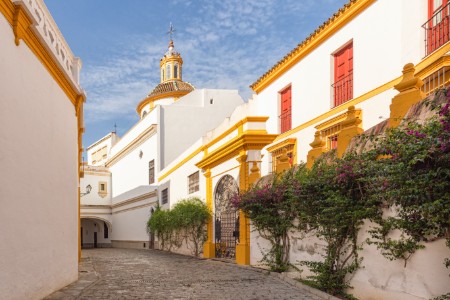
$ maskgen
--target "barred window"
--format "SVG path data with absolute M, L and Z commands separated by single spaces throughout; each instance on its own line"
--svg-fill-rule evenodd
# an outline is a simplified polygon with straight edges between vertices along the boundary
M 196 172 L 188 176 L 188 190 L 189 194 L 199 191 L 199 171 Z
M 149 161 L 149 184 L 153 184 L 155 181 L 155 175 L 154 160 L 150 160 L 152 161 Z
M 168 203 L 168 188 L 167 188 L 163 190 L 162 189 L 161 196 L 161 202 L 163 205 Z

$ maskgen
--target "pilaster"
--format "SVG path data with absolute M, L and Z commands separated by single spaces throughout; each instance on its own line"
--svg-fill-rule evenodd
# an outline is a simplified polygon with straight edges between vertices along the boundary
M 315 160 L 326 151 L 326 147 L 325 149 L 326 144 L 324 140 L 322 139 L 321 132 L 317 130 L 314 137 L 314 141 L 309 145 L 313 148 L 308 152 L 307 158 L 307 162 L 306 164 L 309 169 L 313 166 Z
M 362 112 L 360 109 L 356 110 L 354 106 L 350 106 L 347 112 L 347 116 L 345 120 L 341 122 L 341 130 L 338 134 L 338 138 L 337 139 L 338 143 L 337 148 L 337 158 L 341 158 L 345 152 L 353 137 L 363 133 L 361 116 Z
M 393 98 L 390 107 L 390 112 L 389 127 L 397 127 L 403 119 L 411 106 L 416 103 L 424 99 L 426 95 L 420 90 L 423 84 L 422 80 L 414 75 L 415 69 L 413 63 L 409 63 L 404 66 L 403 71 L 403 77 L 400 83 L 394 86 L 395 89 L 400 92 L 400 93 Z
M 250 265 L 250 221 L 242 210 L 240 210 L 239 215 L 239 243 L 236 247 L 236 263 L 242 265 Z M 250 180 L 255 180 L 259 170 L 256 165 L 256 170 L 253 165 L 252 169 L 257 174 L 249 175 L 248 169 L 247 156 L 246 151 L 241 151 L 237 159 L 240 165 L 239 174 L 239 186 L 241 192 L 246 191 L 251 183 Z
M 215 256 L 215 246 L 213 242 L 213 218 L 211 217 L 207 225 L 207 239 L 203 247 L 203 257 L 206 258 L 214 258 Z M 210 169 L 207 169 L 205 173 L 203 175 L 205 176 L 206 180 L 206 204 L 210 212 L 212 213 L 212 201 L 213 197 L 212 186 L 212 180 L 211 173 Z

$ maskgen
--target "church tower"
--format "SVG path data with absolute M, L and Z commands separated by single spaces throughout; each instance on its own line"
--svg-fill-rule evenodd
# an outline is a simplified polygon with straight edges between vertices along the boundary
M 186 95 L 195 89 L 190 83 L 182 81 L 182 69 L 183 61 L 180 53 L 175 51 L 172 35 L 174 31 L 172 24 L 171 24 L 169 29 L 170 39 L 168 49 L 160 61 L 160 82 L 145 99 L 139 103 L 136 110 L 140 117 L 142 118 L 154 108 L 158 104 L 168 105 L 176 101 L 181 97 Z

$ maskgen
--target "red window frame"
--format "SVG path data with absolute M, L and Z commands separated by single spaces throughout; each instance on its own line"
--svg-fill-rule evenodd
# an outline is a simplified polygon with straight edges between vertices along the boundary
M 353 41 L 347 45 L 333 54 L 334 60 L 334 84 L 332 85 L 333 89 L 333 108 L 344 103 L 353 98 Z
M 435 0 L 428 0 L 428 23 L 426 27 L 427 50 L 427 54 L 431 53 L 445 43 L 450 40 L 449 11 L 447 5 L 449 0 L 442 0 L 442 3 L 438 6 L 435 7 Z
M 290 130 L 292 125 L 292 91 L 291 86 L 288 86 L 280 92 L 280 126 L 280 133 L 283 133 Z

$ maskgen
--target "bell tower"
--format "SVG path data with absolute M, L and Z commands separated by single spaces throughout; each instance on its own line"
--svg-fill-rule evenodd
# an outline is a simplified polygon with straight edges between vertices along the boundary
M 160 61 L 160 82 L 137 106 L 136 110 L 140 117 L 143 118 L 154 109 L 155 105 L 169 105 L 194 90 L 194 86 L 189 83 L 182 80 L 182 69 L 183 61 L 180 53 L 175 51 L 172 36 L 175 30 L 171 22 L 168 33 L 170 38 L 169 41 L 168 49 Z

